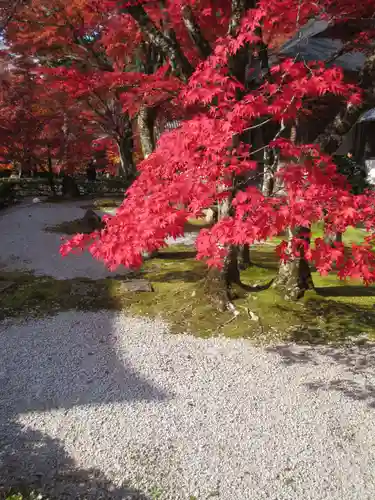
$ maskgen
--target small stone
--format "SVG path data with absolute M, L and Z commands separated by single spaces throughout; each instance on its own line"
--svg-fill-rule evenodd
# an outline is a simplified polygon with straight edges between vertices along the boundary
M 254 321 L 259 321 L 259 317 L 256 314 L 249 310 L 249 315 L 251 320 Z
M 123 281 L 119 282 L 120 284 L 120 289 L 125 292 L 151 292 L 153 291 L 151 283 L 149 281 L 142 279 L 133 279 L 135 280 Z
M 90 209 L 88 209 L 84 215 L 82 219 L 82 225 L 84 230 L 88 232 L 94 231 L 100 229 L 104 228 L 104 224 L 101 218 L 97 213 Z
M 369 339 L 367 334 L 363 334 L 354 339 L 354 343 L 357 345 L 363 345 L 367 343 Z

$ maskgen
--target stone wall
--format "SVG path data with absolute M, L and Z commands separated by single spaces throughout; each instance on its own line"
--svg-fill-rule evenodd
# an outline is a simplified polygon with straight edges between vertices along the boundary
M 51 196 L 52 194 L 48 179 L 44 178 L 14 178 L 4 178 L 0 180 L 0 187 L 5 184 L 13 186 L 15 194 L 17 198 L 32 197 L 38 197 Z M 110 195 L 123 195 L 126 189 L 126 183 L 119 178 L 103 179 L 91 182 L 88 181 L 84 178 L 76 178 L 77 185 L 82 195 L 97 195 L 101 196 Z M 62 184 L 62 180 L 59 178 L 54 180 L 57 195 L 61 195 Z

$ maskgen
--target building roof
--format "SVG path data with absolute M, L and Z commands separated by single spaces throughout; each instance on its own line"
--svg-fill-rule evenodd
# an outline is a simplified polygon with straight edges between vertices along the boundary
M 366 112 L 359 118 L 358 123 L 368 121 L 375 121 L 375 108 L 372 108 Z
M 283 45 L 279 54 L 289 57 L 297 57 L 307 61 L 317 60 L 322 61 L 327 61 L 339 51 L 343 47 L 343 43 L 341 39 L 328 36 L 330 25 L 328 21 L 320 20 L 311 20 L 290 40 Z M 354 72 L 360 71 L 364 64 L 365 60 L 365 54 L 358 52 L 349 52 L 335 59 L 333 65 L 341 66 L 344 70 Z

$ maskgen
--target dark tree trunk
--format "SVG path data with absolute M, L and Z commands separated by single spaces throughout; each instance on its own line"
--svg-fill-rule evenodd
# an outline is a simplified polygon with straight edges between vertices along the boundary
M 53 196 L 56 196 L 56 189 L 54 181 L 54 175 L 52 165 L 52 159 L 49 148 L 48 151 L 48 179 Z
M 80 193 L 79 189 L 75 180 L 72 176 L 68 175 L 64 175 L 62 182 L 62 195 L 69 198 L 76 198 L 80 196 Z
M 315 140 L 326 153 L 331 154 L 335 153 L 343 142 L 346 133 L 348 133 L 363 113 L 375 105 L 375 91 L 374 87 L 375 75 L 375 51 L 373 48 L 367 57 L 364 65 L 359 75 L 358 80 L 360 86 L 364 92 L 361 104 L 357 106 L 344 106 L 335 117 L 333 121 L 328 125 L 324 132 L 319 135 Z
M 239 267 L 242 271 L 246 269 L 252 265 L 251 261 L 250 252 L 250 246 L 247 244 L 239 246 L 238 257 Z
M 133 156 L 134 145 L 132 132 L 131 130 L 118 140 L 118 147 L 120 158 L 120 175 L 126 180 L 130 182 L 134 180 L 136 173 L 136 169 Z
M 155 147 L 154 126 L 156 118 L 156 109 L 144 106 L 142 106 L 139 111 L 137 120 L 140 140 L 143 157 L 146 158 L 154 151 Z
M 208 294 L 214 307 L 223 312 L 228 309 L 231 302 L 234 297 L 233 296 L 231 288 L 232 284 L 240 284 L 240 277 L 238 265 L 238 252 L 236 246 L 231 246 L 227 256 L 224 260 L 224 263 L 222 269 L 215 268 L 213 267 L 209 269 L 206 279 L 205 288 L 206 293 Z
M 304 257 L 303 247 L 300 248 L 300 256 L 298 257 L 291 256 L 287 262 L 280 261 L 278 273 L 273 284 L 273 287 L 279 290 L 281 294 L 285 299 L 292 300 L 297 300 L 303 297 L 306 291 L 314 288 L 314 287 L 309 264 Z M 291 248 L 292 231 L 288 229 L 289 237 L 289 254 L 291 255 L 290 246 Z M 300 228 L 299 231 L 300 231 L 307 228 Z
M 137 23 L 143 32 L 147 34 L 149 41 L 167 58 L 168 58 L 174 73 L 186 82 L 194 71 L 194 69 L 189 60 L 183 52 L 179 43 L 173 36 L 164 34 L 157 28 L 142 6 L 138 4 L 138 5 L 127 6 L 121 10 L 121 12 L 130 14 Z
M 192 10 L 190 6 L 186 5 L 181 8 L 181 12 L 183 21 L 191 39 L 195 45 L 202 59 L 205 59 L 211 55 L 212 49 L 208 41 L 204 37 L 201 31 L 200 27 L 195 18 Z

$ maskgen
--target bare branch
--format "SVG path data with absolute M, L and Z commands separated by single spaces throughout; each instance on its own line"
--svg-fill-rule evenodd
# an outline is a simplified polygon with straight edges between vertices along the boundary
M 212 49 L 208 41 L 204 37 L 191 9 L 190 5 L 184 5 L 181 9 L 182 18 L 191 39 L 195 45 L 199 52 L 200 56 L 204 59 L 208 58 L 212 54 Z
M 343 107 L 324 131 L 323 133 L 319 135 L 315 141 L 326 153 L 331 154 L 335 153 L 343 141 L 344 136 L 346 135 L 365 111 L 375 106 L 375 90 L 374 86 L 375 78 L 375 49 L 366 59 L 365 64 L 360 74 L 360 85 L 363 90 L 363 102 L 358 106 L 351 105 Z
M 161 33 L 159 29 L 155 25 L 141 5 L 137 5 L 135 6 L 129 6 L 123 9 L 122 12 L 130 14 L 138 24 L 140 28 L 154 45 L 168 58 L 174 72 L 180 77 L 186 81 L 193 73 L 194 69 L 183 52 L 177 40 L 168 37 Z

